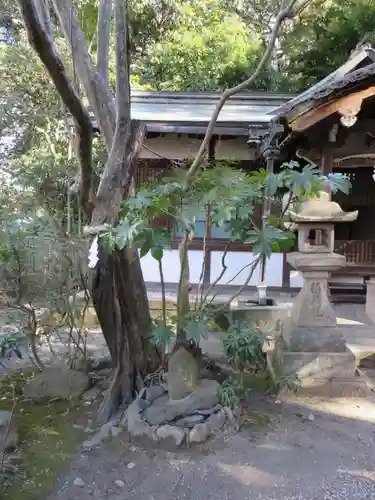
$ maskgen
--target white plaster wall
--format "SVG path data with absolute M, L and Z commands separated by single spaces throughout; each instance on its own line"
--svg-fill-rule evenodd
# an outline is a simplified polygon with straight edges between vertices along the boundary
M 163 137 L 151 138 L 145 140 L 145 145 L 163 157 L 177 160 L 178 159 L 193 158 L 196 154 L 201 144 L 201 139 L 190 138 L 186 136 L 182 136 L 178 137 L 177 134 L 169 134 Z M 216 146 L 216 159 L 229 158 L 235 158 L 238 160 L 251 160 L 255 152 L 251 152 L 246 142 L 246 137 L 225 140 L 219 140 Z M 158 159 L 160 157 L 143 147 L 140 153 L 140 158 L 154 158 Z
M 302 276 L 299 272 L 295 270 L 291 270 L 290 273 L 290 287 L 295 288 L 301 288 L 303 287 L 303 283 L 304 281 Z
M 255 258 L 251 252 L 228 252 L 225 262 L 228 268 L 224 276 L 218 283 L 222 285 L 227 284 L 241 269 L 252 261 Z M 166 251 L 163 260 L 163 264 L 164 278 L 166 283 L 178 283 L 180 275 L 180 267 L 178 254 L 177 250 Z M 276 253 L 271 256 L 267 263 L 265 281 L 267 286 L 282 286 L 282 277 L 283 255 Z M 149 253 L 140 260 L 145 282 L 160 282 L 160 279 L 157 262 Z M 189 250 L 190 276 L 190 283 L 198 283 L 202 271 L 203 255 L 202 251 Z M 221 271 L 221 261 L 223 252 L 214 251 L 211 255 L 211 283 L 217 279 Z M 247 267 L 229 284 L 239 286 L 243 285 L 248 275 L 250 267 Z M 249 286 L 258 284 L 260 276 L 260 265 L 254 272 Z
M 236 276 L 239 271 L 245 266 L 253 261 L 255 256 L 250 252 L 228 252 L 225 262 L 228 268 L 222 279 L 217 283 L 223 285 Z M 268 286 L 282 286 L 283 254 L 279 253 L 274 253 L 267 262 L 265 277 L 265 284 Z M 221 263 L 223 252 L 217 252 L 219 251 L 211 253 L 211 283 L 217 279 L 220 274 L 222 267 Z M 251 267 L 249 266 L 241 272 L 230 284 L 239 286 L 243 285 L 248 276 Z M 260 274 L 260 265 L 255 270 L 248 286 L 254 286 L 259 284 Z
M 255 157 L 255 150 L 251 150 L 247 144 L 247 137 L 237 137 L 239 138 L 227 139 L 223 140 L 219 139 L 216 144 L 215 151 L 215 159 L 235 158 L 237 160 L 253 160 Z
M 180 276 L 180 267 L 178 251 L 177 250 L 165 251 L 162 263 L 163 265 L 164 279 L 166 283 L 178 283 Z M 141 265 L 145 282 L 153 282 L 160 283 L 160 278 L 157 261 L 149 253 L 141 259 Z M 191 250 L 188 255 L 190 267 L 190 283 L 198 283 L 201 274 L 203 261 L 203 251 L 195 251 Z

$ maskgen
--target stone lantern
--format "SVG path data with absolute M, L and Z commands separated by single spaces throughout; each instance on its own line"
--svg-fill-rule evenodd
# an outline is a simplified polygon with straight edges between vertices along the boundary
M 344 256 L 334 253 L 334 223 L 352 221 L 358 217 L 358 211 L 345 213 L 338 204 L 330 200 L 329 193 L 322 191 L 319 196 L 302 203 L 298 212 L 289 211 L 292 228 L 298 231 L 298 251 L 287 254 L 287 260 L 293 268 L 301 272 L 304 280 L 303 287 L 296 299 L 292 311 L 292 327 L 290 337 L 285 339 L 286 349 L 283 354 L 284 371 L 297 373 L 304 386 L 319 386 L 329 381 L 355 376 L 355 357 L 347 348 L 345 339 L 337 325 L 335 313 L 328 296 L 328 280 L 331 272 L 345 266 L 347 260 Z

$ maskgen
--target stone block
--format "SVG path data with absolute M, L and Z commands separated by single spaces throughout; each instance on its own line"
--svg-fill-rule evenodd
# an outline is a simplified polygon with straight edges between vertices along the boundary
M 198 384 L 199 368 L 196 360 L 192 353 L 180 346 L 172 355 L 169 361 L 167 378 L 168 392 L 171 400 L 179 400 L 194 392 Z
M 324 272 L 304 272 L 304 282 L 303 287 L 296 298 L 292 313 L 292 320 L 295 325 L 306 327 L 331 327 L 336 325 L 336 315 L 330 302 L 328 296 L 328 273 Z
M 283 372 L 287 374 L 294 373 L 298 376 L 304 388 L 320 387 L 333 380 L 338 381 L 354 377 L 356 370 L 355 355 L 350 351 L 340 353 L 331 352 L 284 352 L 282 358 L 283 368 Z
M 373 321 L 375 321 L 375 279 L 373 278 L 367 282 L 366 291 L 366 298 L 365 311 L 368 317 Z
M 249 305 L 241 304 L 231 309 L 229 314 L 231 322 L 242 321 L 257 325 L 261 328 L 263 332 L 273 337 L 281 337 L 287 340 L 290 336 L 292 324 L 291 320 L 292 316 L 293 303 L 285 303 L 272 306 Z
M 289 351 L 296 352 L 327 352 L 344 353 L 348 350 L 345 337 L 340 328 L 338 327 L 315 327 L 295 326 L 291 334 L 287 345 Z

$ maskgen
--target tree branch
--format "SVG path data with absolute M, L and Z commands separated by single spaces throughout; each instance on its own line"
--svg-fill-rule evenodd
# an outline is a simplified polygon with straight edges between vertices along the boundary
M 70 47 L 70 50 L 78 76 L 85 90 L 88 99 L 96 117 L 108 151 L 109 152 L 112 146 L 115 127 L 115 120 L 116 114 L 114 101 L 109 89 L 105 85 L 102 78 L 96 70 L 91 57 L 88 51 L 84 38 L 80 29 L 75 10 L 72 0 L 53 0 L 54 9 L 57 15 L 66 40 Z
M 285 20 L 291 19 L 310 3 L 313 0 L 305 0 L 298 4 L 298 0 L 290 0 L 289 4 L 285 8 L 281 8 L 276 18 L 269 43 L 253 74 L 245 81 L 235 86 L 224 91 L 212 115 L 206 131 L 206 133 L 198 152 L 188 171 L 186 178 L 186 183 L 188 186 L 198 172 L 212 137 L 215 125 L 222 109 L 228 99 L 242 91 L 246 90 L 256 79 L 269 61 L 275 46 L 276 41 L 278 37 L 280 29 Z
M 127 13 L 128 5 L 128 0 L 115 0 L 115 22 L 116 44 L 116 108 L 117 112 L 116 129 L 116 136 L 119 132 L 124 133 L 124 126 L 128 130 L 130 123 L 130 73 L 128 23 Z
M 112 0 L 100 0 L 98 10 L 97 33 L 97 69 L 103 80 L 104 85 L 108 88 L 108 77 L 109 55 L 109 48 L 110 30 L 112 11 Z
M 22 0 L 18 0 L 19 7 L 27 30 L 29 42 L 34 48 L 47 70 L 64 104 L 74 119 L 76 129 L 79 140 L 78 153 L 81 169 L 81 200 L 84 208 L 89 214 L 92 207 L 91 199 L 92 175 L 92 125 L 90 117 L 87 111 L 84 107 L 67 75 L 62 61 L 49 34 L 43 27 L 48 25 L 44 19 L 43 25 L 38 16 L 37 10 L 35 7 L 35 1 Z
M 47 34 L 49 36 L 52 38 L 53 29 L 52 28 L 52 24 L 49 15 L 49 7 L 48 0 L 34 0 L 35 5 L 35 9 L 37 13 L 38 18 L 40 21 L 44 30 Z

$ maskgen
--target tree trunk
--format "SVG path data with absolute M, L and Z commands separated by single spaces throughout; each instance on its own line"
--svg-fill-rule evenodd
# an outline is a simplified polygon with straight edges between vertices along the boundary
M 100 258 L 92 280 L 91 289 L 92 296 L 97 315 L 107 344 L 116 367 L 112 383 L 100 410 L 100 418 L 105 422 L 121 404 L 128 404 L 142 387 L 143 379 L 147 373 L 157 368 L 159 360 L 155 358 L 156 351 L 150 351 L 147 339 L 150 326 L 150 319 L 147 296 L 137 252 L 131 249 L 127 248 L 121 251 L 107 252 L 103 248 L 100 252 Z

